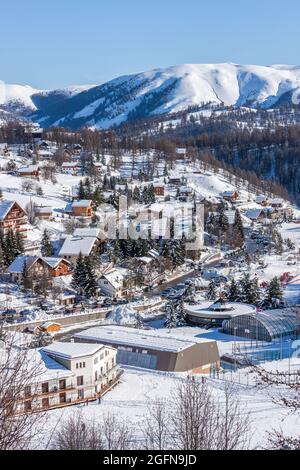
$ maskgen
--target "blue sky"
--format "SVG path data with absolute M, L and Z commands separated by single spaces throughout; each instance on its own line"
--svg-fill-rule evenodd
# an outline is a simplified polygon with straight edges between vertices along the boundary
M 120 75 L 181 63 L 208 63 L 231 62 L 247 64 L 263 64 L 268 65 L 276 63 L 300 64 L 300 29 L 299 25 L 300 9 L 300 0 L 286 0 L 282 2 L 271 0 L 254 0 L 247 2 L 232 0 L 76 0 L 53 0 L 45 2 L 34 0 L 1 0 L 0 51 L 0 78 L 8 83 L 26 83 L 39 88 L 52 88 L 73 84 L 100 83 Z

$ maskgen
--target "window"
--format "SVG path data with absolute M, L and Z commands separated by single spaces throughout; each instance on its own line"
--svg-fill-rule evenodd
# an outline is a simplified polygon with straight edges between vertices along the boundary
M 25 397 L 30 397 L 31 395 L 31 386 L 26 386 L 24 389 L 24 393 Z
M 100 360 L 102 360 L 104 358 L 104 354 L 102 353 L 100 356 Z
M 105 356 L 108 356 L 109 355 L 109 351 L 107 350 L 105 350 Z
M 83 376 L 78 376 L 77 379 L 77 386 L 82 386 L 84 381 L 83 378 Z
M 85 362 L 83 362 L 83 366 L 81 367 L 85 368 Z
M 49 408 L 49 398 L 43 398 L 42 401 L 42 408 Z
M 66 403 L 66 393 L 60 393 L 59 396 L 59 402 L 62 403 Z
M 66 388 L 66 380 L 64 379 L 60 380 L 59 381 L 59 389 L 62 390 Z
M 47 381 L 46 383 L 42 383 L 42 393 L 48 393 L 49 391 L 49 385 Z
M 32 404 L 30 400 L 28 400 L 24 402 L 24 410 L 26 411 L 30 411 L 32 408 Z
M 98 377 L 98 373 L 99 372 L 95 371 L 95 381 L 97 381 Z
M 76 363 L 76 369 L 78 369 L 79 365 L 80 364 Z
M 94 360 L 94 364 L 97 364 L 98 362 L 98 358 L 97 356 Z
M 84 391 L 85 390 L 81 389 L 79 390 L 78 391 L 78 399 L 83 399 L 84 397 Z

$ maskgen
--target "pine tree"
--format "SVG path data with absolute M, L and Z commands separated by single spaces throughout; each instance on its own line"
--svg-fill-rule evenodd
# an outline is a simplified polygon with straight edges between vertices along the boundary
M 42 250 L 41 248 L 42 254 L 42 255 L 46 257 L 50 257 L 53 256 L 53 247 L 51 242 L 50 235 L 47 229 L 45 229 L 43 233 L 43 236 L 41 242 Z
M 73 273 L 72 282 L 72 287 L 77 290 L 80 294 L 83 294 L 84 292 L 85 287 L 86 283 L 86 271 L 84 259 L 81 252 L 80 252 L 76 262 L 75 268 Z
M 206 293 L 206 298 L 209 300 L 216 300 L 217 296 L 217 288 L 214 280 L 211 280 L 209 284 L 208 289 Z
M 218 225 L 220 233 L 220 236 L 226 232 L 228 230 L 229 226 L 229 222 L 227 216 L 225 215 L 225 211 L 223 207 L 221 207 L 220 211 L 219 209 L 218 220 Z
M 133 198 L 135 201 L 139 202 L 141 201 L 141 197 L 139 187 L 137 186 L 135 186 L 133 192 Z
M 86 297 L 88 298 L 95 297 L 97 293 L 97 283 L 96 278 L 92 264 L 90 258 L 86 258 L 84 262 L 85 272 L 85 279 L 84 292 Z
M 25 290 L 29 290 L 32 289 L 33 285 L 33 280 L 31 275 L 30 274 L 26 261 L 24 261 L 22 271 L 22 278 L 21 282 L 23 287 Z
M 17 231 L 15 236 L 16 250 L 16 256 L 18 256 L 24 253 L 24 242 L 22 237 L 18 231 Z
M 81 179 L 79 183 L 78 194 L 78 198 L 79 200 L 83 200 L 86 199 L 86 193 L 84 185 L 82 180 Z
M 166 319 L 164 323 L 164 326 L 167 328 L 176 328 L 177 326 L 177 315 L 176 308 L 174 302 L 170 301 L 172 302 L 168 302 L 166 306 Z
M 240 293 L 238 285 L 235 280 L 234 277 L 231 281 L 228 292 L 228 294 L 227 296 L 229 301 L 234 302 L 240 299 Z
M 282 301 L 283 295 L 283 294 L 278 277 L 274 277 L 270 282 L 269 286 L 267 290 L 266 299 L 265 299 L 267 304 L 272 308 L 276 308 L 280 303 Z
M 98 186 L 97 186 L 93 194 L 92 200 L 94 201 L 97 206 L 102 205 L 104 201 L 104 197 L 101 188 Z
M 258 280 L 256 277 L 251 279 L 249 273 L 246 273 L 243 277 L 240 283 L 240 290 L 241 294 L 240 296 L 241 300 L 247 303 L 255 305 L 259 302 L 260 298 L 260 294 L 258 284 Z
M 233 226 L 233 230 L 235 238 L 237 238 L 240 246 L 241 245 L 244 240 L 244 232 L 243 225 L 240 213 L 238 209 L 236 209 L 235 214 L 235 216 Z
M 6 272 L 5 271 L 7 267 L 5 260 L 5 257 L 3 251 L 2 245 L 0 242 L 0 273 Z

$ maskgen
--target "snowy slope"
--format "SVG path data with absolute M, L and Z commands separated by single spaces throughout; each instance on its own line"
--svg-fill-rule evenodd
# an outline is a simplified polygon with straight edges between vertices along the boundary
M 29 108 L 30 109 L 35 110 L 36 108 L 31 98 L 33 94 L 39 93 L 39 90 L 33 88 L 27 85 L 21 85 L 7 84 L 0 82 L 0 105 L 7 105 L 10 103 L 17 103 L 25 108 Z
M 158 114 L 162 114 L 180 111 L 192 106 L 199 105 L 210 102 L 218 104 L 223 103 L 227 106 L 254 106 L 270 107 L 274 105 L 284 96 L 292 93 L 296 89 L 300 90 L 300 68 L 288 66 L 272 66 L 268 67 L 251 65 L 224 64 L 212 65 L 187 64 L 149 71 L 133 75 L 121 77 L 77 95 L 65 103 L 64 110 L 54 106 L 47 115 L 48 119 L 46 125 L 57 124 L 69 126 L 75 128 L 87 125 L 106 128 L 130 120 Z M 37 119 L 43 118 L 43 114 L 37 113 Z
M 282 100 L 291 101 L 293 92 L 300 89 L 300 67 L 284 65 L 262 66 L 225 63 L 223 64 L 190 64 L 168 67 L 120 77 L 98 86 L 69 87 L 65 89 L 40 92 L 29 87 L 16 85 L 2 85 L 2 97 L 0 97 L 0 105 L 18 101 L 28 108 L 35 111 L 31 118 L 40 122 L 45 126 L 56 125 L 63 125 L 74 128 L 79 128 L 86 125 L 107 128 L 127 121 L 154 115 L 180 111 L 192 106 L 198 106 L 210 102 L 227 106 L 272 107 Z

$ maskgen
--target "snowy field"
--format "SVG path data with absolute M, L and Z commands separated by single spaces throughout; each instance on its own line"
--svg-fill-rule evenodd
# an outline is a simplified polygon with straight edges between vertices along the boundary
M 103 413 L 111 412 L 131 423 L 134 431 L 134 437 L 138 443 L 140 436 L 140 428 L 143 418 L 152 401 L 158 399 L 166 399 L 171 405 L 172 394 L 184 374 L 163 373 L 138 369 L 127 368 L 123 374 L 121 383 L 104 397 L 101 404 L 94 402 L 87 405 L 83 404 L 47 412 L 47 422 L 41 430 L 39 439 L 32 443 L 32 448 L 40 448 L 51 447 L 50 438 L 62 421 L 72 414 L 82 412 L 87 419 L 101 419 Z M 251 448 L 257 448 L 261 449 L 267 447 L 267 433 L 273 429 L 281 429 L 285 432 L 292 435 L 300 432 L 300 419 L 295 415 L 289 414 L 286 409 L 274 403 L 272 399 L 277 392 L 271 388 L 258 388 L 253 384 L 248 385 L 236 383 L 235 390 L 238 395 L 244 413 L 249 413 L 251 422 L 250 441 Z M 226 382 L 224 380 L 207 378 L 207 382 L 212 391 L 213 395 L 219 399 L 221 404 L 224 399 L 224 389 Z

